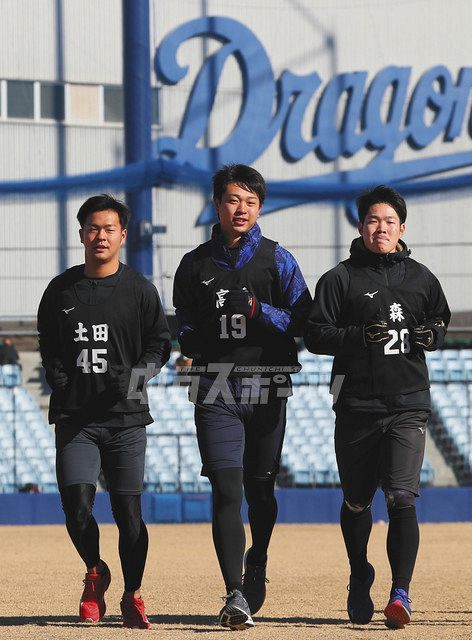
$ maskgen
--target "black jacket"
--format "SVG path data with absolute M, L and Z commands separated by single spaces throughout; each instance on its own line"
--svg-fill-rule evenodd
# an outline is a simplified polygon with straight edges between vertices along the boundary
M 143 370 L 152 364 L 156 374 L 168 359 L 170 352 L 170 334 L 157 290 L 142 275 L 121 263 L 118 272 L 106 278 L 94 279 L 84 277 L 84 265 L 73 267 L 52 280 L 43 295 L 38 312 L 38 333 L 43 366 L 48 370 L 59 368 L 67 373 L 68 383 L 64 390 L 53 390 L 50 401 L 49 422 L 75 421 L 84 425 L 128 426 L 152 423 L 147 404 L 142 397 L 116 397 L 111 381 L 118 373 L 131 377 L 132 368 Z
M 439 281 L 425 266 L 411 259 L 406 245 L 401 240 L 398 252 L 384 255 L 376 254 L 366 249 L 361 238 L 356 238 L 351 245 L 350 258 L 323 275 L 318 282 L 305 336 L 305 344 L 312 353 L 334 355 L 332 383 L 336 375 L 345 375 L 339 397 L 334 399 L 336 410 L 365 411 L 383 413 L 414 409 L 430 410 L 429 384 L 423 351 L 417 347 L 411 347 L 408 340 L 411 329 L 430 320 L 442 320 L 445 328 L 438 330 L 435 348 L 441 347 L 451 315 Z M 386 320 L 393 339 L 387 344 L 367 345 L 364 338 L 364 326 L 376 320 Z

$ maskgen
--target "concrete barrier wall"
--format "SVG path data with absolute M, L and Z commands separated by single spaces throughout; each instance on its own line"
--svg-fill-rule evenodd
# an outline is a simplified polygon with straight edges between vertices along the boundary
M 337 523 L 343 493 L 338 489 L 278 489 L 277 494 L 279 509 L 278 523 Z M 157 494 L 145 493 L 143 497 L 143 516 L 146 522 L 151 523 L 209 522 L 211 518 L 211 495 L 207 493 L 189 494 Z M 0 525 L 64 524 L 64 518 L 58 494 L 2 494 L 0 498 Z M 441 522 L 472 521 L 472 486 L 459 488 L 425 488 L 417 502 L 417 511 L 420 522 Z M 94 512 L 95 517 L 99 523 L 112 523 L 113 519 L 107 493 L 99 493 L 96 497 Z M 373 503 L 373 521 L 388 520 L 382 492 L 378 490 Z M 244 504 L 243 515 L 247 521 L 247 508 Z

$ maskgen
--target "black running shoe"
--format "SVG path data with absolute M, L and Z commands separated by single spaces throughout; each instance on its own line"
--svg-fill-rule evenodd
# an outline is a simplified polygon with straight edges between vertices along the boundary
M 375 571 L 372 565 L 368 563 L 368 572 L 367 576 L 363 581 L 351 575 L 348 588 L 349 592 L 347 603 L 347 611 L 351 622 L 355 624 L 367 624 L 371 621 L 374 611 L 374 605 L 370 595 L 370 590 L 375 578 Z
M 265 600 L 266 594 L 266 583 L 269 582 L 266 577 L 266 564 L 262 565 L 258 565 L 252 564 L 247 561 L 247 552 L 244 559 L 243 592 L 250 609 L 252 615 L 258 612 L 261 608 Z
M 221 609 L 219 616 L 219 622 L 221 626 L 228 627 L 232 630 L 243 630 L 254 626 L 254 624 L 248 604 L 240 590 L 234 590 L 222 597 L 226 602 L 225 606 Z

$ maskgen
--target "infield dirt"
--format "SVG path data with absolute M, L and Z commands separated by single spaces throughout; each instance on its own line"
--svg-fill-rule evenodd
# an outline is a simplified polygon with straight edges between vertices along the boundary
M 233 638 L 232 632 L 216 625 L 216 616 L 221 606 L 224 589 L 212 544 L 210 524 L 149 526 L 150 542 L 147 567 L 143 584 L 143 593 L 152 628 L 148 631 L 122 629 L 119 614 L 119 602 L 122 591 L 122 580 L 117 549 L 117 529 L 112 525 L 100 526 L 102 555 L 110 566 L 113 578 L 107 597 L 107 614 L 99 625 L 86 626 L 78 622 L 77 614 L 84 569 L 62 526 L 0 527 L 0 547 L 2 551 L 2 586 L 0 596 L 0 639 L 17 640 L 70 640 L 96 638 L 100 640 L 134 637 L 144 635 L 171 640 Z M 348 568 L 339 527 L 335 525 L 277 525 L 271 546 L 268 573 L 269 583 L 266 604 L 255 618 L 256 628 L 238 633 L 251 640 L 295 640 L 310 638 L 325 640 L 381 640 L 392 637 L 419 640 L 472 639 L 472 523 L 421 525 L 421 544 L 411 593 L 413 608 L 412 622 L 405 630 L 390 631 L 384 625 L 382 611 L 388 599 L 390 575 L 385 548 L 386 524 L 374 524 L 369 550 L 369 559 L 375 566 L 377 576 L 372 591 L 376 609 L 372 622 L 364 627 L 355 627 L 347 621 L 346 607 Z

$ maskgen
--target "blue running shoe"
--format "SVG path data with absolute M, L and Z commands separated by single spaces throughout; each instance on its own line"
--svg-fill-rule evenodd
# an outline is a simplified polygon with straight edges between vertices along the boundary
M 394 591 L 384 611 L 386 618 L 385 624 L 388 628 L 395 629 L 402 629 L 411 621 L 411 600 L 405 590 L 397 588 Z
M 374 611 L 374 605 L 370 595 L 370 590 L 375 578 L 375 571 L 372 565 L 368 562 L 368 573 L 365 579 L 361 580 L 351 575 L 348 588 L 349 592 L 347 603 L 347 611 L 351 622 L 355 624 L 367 624 L 371 621 Z

